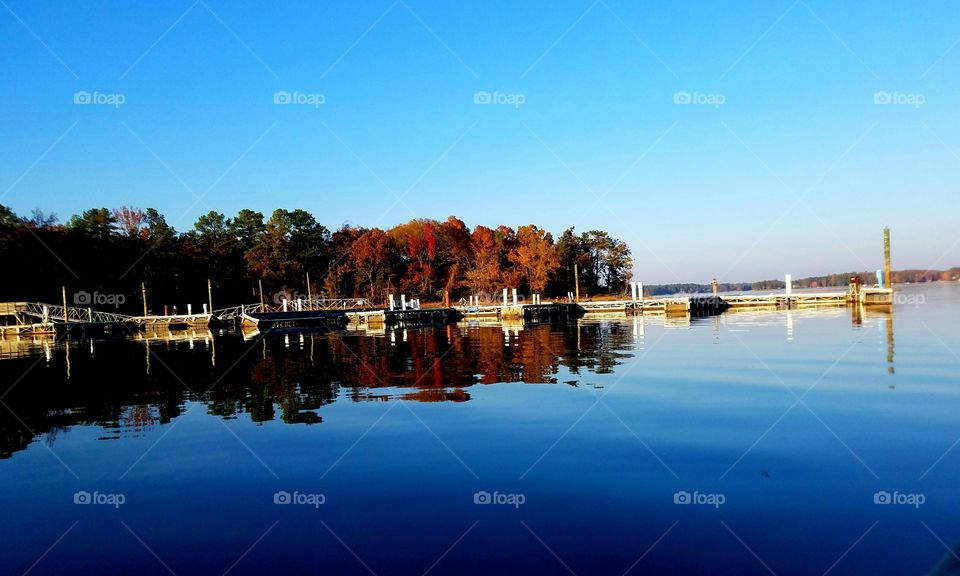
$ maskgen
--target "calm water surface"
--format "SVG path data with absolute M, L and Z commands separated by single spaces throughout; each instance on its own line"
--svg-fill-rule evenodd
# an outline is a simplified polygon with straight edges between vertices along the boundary
M 225 574 L 304 572 L 328 574 L 825 574 L 927 574 L 960 538 L 960 284 L 903 287 L 893 313 L 845 309 L 743 313 L 687 321 L 657 317 L 585 320 L 567 325 L 458 326 L 365 333 L 226 334 L 173 341 L 84 341 L 58 346 L 4 344 L 0 370 L 0 574 Z

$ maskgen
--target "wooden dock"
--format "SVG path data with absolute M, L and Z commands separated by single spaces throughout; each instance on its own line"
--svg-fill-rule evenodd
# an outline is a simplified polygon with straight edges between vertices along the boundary
M 418 303 L 410 307 L 378 307 L 363 299 L 286 301 L 279 305 L 252 304 L 200 314 L 130 316 L 77 307 L 65 309 L 59 305 L 25 302 L 0 303 L 0 338 L 71 334 L 92 336 L 166 332 L 191 329 L 206 329 L 214 325 L 238 325 L 263 331 L 311 328 L 345 328 L 379 330 L 390 327 L 442 325 L 462 319 L 497 322 L 551 321 L 571 318 L 649 314 L 663 314 L 669 316 L 702 316 L 737 310 L 859 306 L 891 306 L 894 301 L 892 288 L 868 287 L 852 284 L 848 291 L 827 292 L 823 291 L 733 294 L 641 297 L 637 291 L 632 299 L 615 300 L 542 302 L 538 297 L 533 304 L 489 305 L 421 308 Z
M 822 292 L 818 291 L 762 294 L 728 294 L 717 296 L 729 305 L 730 309 L 792 309 L 814 307 L 842 307 L 854 305 L 873 306 L 890 306 L 893 302 L 893 292 L 892 288 L 868 287 L 862 287 L 856 292 Z
M 131 316 L 94 310 L 90 308 L 70 307 L 65 309 L 62 305 L 28 302 L 8 302 L 0 304 L 0 336 L 81 334 L 88 335 L 123 335 L 140 332 L 150 328 L 172 330 L 209 326 L 213 318 L 212 314 L 194 314 Z
M 588 316 L 609 316 L 643 314 L 688 315 L 706 315 L 717 314 L 730 310 L 757 309 L 792 309 L 816 307 L 842 307 L 855 305 L 870 306 L 891 306 L 893 301 L 893 290 L 889 288 L 871 287 L 861 287 L 855 292 L 824 292 L 818 291 L 751 294 L 732 294 L 647 297 L 632 299 L 571 302 L 549 302 L 537 304 L 496 305 L 460 307 L 456 309 L 464 319 L 502 321 L 521 318 L 531 320 Z
M 340 299 L 336 300 L 309 300 L 287 301 L 279 305 L 252 304 L 216 311 L 213 319 L 215 323 L 238 324 L 243 327 L 261 330 L 283 330 L 314 327 L 321 328 L 369 327 L 375 329 L 396 326 L 420 326 L 445 324 L 458 319 L 458 312 L 452 308 L 414 308 L 394 309 L 375 306 L 365 299 Z

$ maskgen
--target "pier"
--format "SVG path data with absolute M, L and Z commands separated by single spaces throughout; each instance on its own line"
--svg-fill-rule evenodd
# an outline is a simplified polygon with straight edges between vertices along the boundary
M 823 291 L 795 292 L 789 288 L 779 293 L 641 297 L 642 286 L 634 285 L 630 299 L 585 301 L 542 301 L 537 294 L 533 303 L 515 303 L 450 307 L 421 307 L 416 300 L 412 307 L 378 307 L 364 299 L 312 300 L 290 300 L 278 305 L 250 304 L 210 312 L 167 315 L 130 316 L 84 308 L 67 308 L 59 305 L 25 302 L 0 303 L 0 337 L 73 334 L 90 335 L 134 335 L 145 332 L 156 334 L 221 325 L 254 328 L 261 331 L 309 328 L 347 328 L 380 329 L 399 326 L 406 327 L 440 325 L 463 319 L 499 322 L 546 321 L 593 316 L 612 316 L 650 314 L 663 314 L 669 316 L 701 316 L 741 310 L 860 306 L 890 306 L 893 302 L 893 289 L 879 286 L 864 287 L 852 282 L 848 291 L 827 292 Z
M 422 308 L 416 300 L 409 309 L 405 300 L 402 308 L 376 306 L 366 299 L 311 299 L 283 300 L 279 305 L 251 304 L 214 311 L 214 323 L 231 324 L 262 330 L 279 330 L 308 327 L 329 328 L 360 327 L 381 328 L 391 326 L 417 326 L 443 324 L 456 320 L 458 316 L 456 309 L 434 307 Z
M 70 333 L 79 333 L 89 335 L 121 335 L 140 332 L 146 329 L 161 330 L 180 330 L 195 327 L 208 327 L 214 317 L 210 313 L 162 315 L 132 316 L 94 310 L 90 308 L 70 307 L 46 303 L 24 302 L 0 303 L 0 336 L 55 335 Z

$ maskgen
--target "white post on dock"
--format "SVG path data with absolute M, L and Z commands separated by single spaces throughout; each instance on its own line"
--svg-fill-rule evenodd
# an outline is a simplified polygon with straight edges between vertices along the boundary
M 508 290 L 507 288 L 503 288 L 503 307 L 507 307 L 508 305 Z
M 88 321 L 91 322 L 93 321 L 92 308 L 90 307 L 87 308 L 88 316 Z
M 187 305 L 187 314 L 192 316 L 192 305 L 193 304 L 189 303 Z
M 284 297 L 282 300 L 282 308 L 283 312 L 287 312 L 288 310 L 288 300 Z
M 401 310 L 406 310 L 406 296 L 407 295 L 403 294 L 401 296 Z
M 512 290 L 512 297 L 513 305 L 516 306 L 518 305 L 518 301 L 517 290 L 518 289 L 514 288 Z
M 297 303 L 296 308 L 298 312 L 302 312 L 303 306 L 303 301 L 301 298 L 297 298 L 296 303 Z
M 208 314 L 208 306 L 205 302 L 203 305 L 203 313 L 204 315 Z
M 389 294 L 389 311 L 393 311 L 395 307 L 395 299 L 393 294 Z
M 638 301 L 642 303 L 643 301 L 643 283 L 638 281 L 637 285 Z
M 792 274 L 785 274 L 785 292 L 786 296 L 792 296 Z
M 630 283 L 631 293 L 631 301 L 635 302 L 637 299 L 637 284 L 633 282 Z

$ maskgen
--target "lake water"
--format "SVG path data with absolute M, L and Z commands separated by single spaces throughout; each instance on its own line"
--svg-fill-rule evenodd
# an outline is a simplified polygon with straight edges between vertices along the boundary
M 364 333 L 227 334 L 174 341 L 81 341 L 69 346 L 7 346 L 0 368 L 0 574 L 253 574 L 257 573 L 404 574 L 927 574 L 960 539 L 960 284 L 901 286 L 893 312 L 845 309 L 735 313 L 694 320 L 655 317 L 585 320 L 561 325 L 469 325 Z

